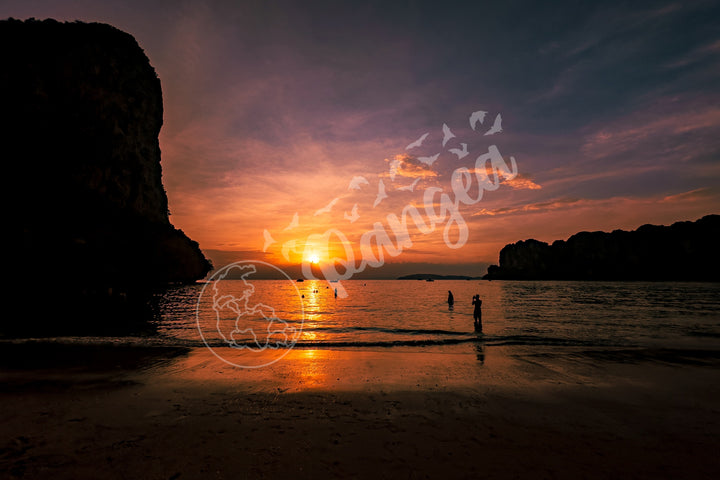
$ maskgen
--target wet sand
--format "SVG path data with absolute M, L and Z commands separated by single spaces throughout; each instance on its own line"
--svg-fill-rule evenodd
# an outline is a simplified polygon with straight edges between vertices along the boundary
M 490 347 L 470 353 L 379 351 L 293 350 L 284 359 L 268 367 L 244 371 L 221 362 L 206 349 L 51 346 L 3 345 L 0 406 L 0 478 L 91 478 L 130 479 L 265 478 L 718 478 L 720 471 L 720 353 L 716 352 L 656 350 L 588 350 L 561 348 Z

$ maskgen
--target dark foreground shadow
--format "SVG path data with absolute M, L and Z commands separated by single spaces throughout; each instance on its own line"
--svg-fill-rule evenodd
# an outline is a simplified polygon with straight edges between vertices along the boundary
M 151 366 L 161 361 L 174 358 L 188 353 L 191 349 L 183 347 L 159 346 L 142 346 L 103 344 L 91 345 L 79 345 L 28 341 L 19 343 L 7 343 L 0 344 L 0 367 L 4 370 L 31 370 L 35 369 L 52 370 L 67 370 L 93 372 L 135 370 Z
M 182 347 L 166 347 L 162 346 L 142 347 L 137 346 L 104 344 L 100 345 L 77 345 L 27 341 L 20 343 L 3 342 L 0 346 L 0 393 L 37 393 L 64 392 L 70 389 L 115 389 L 137 384 L 135 373 L 161 367 L 188 353 L 190 349 Z
M 84 286 L 80 288 L 66 288 L 53 286 L 51 290 L 16 291 L 12 301 L 21 307 L 5 317 L 0 323 L 0 338 L 44 338 L 62 336 L 149 336 L 157 333 L 157 321 L 160 317 L 157 298 L 152 289 L 125 289 L 91 286 Z

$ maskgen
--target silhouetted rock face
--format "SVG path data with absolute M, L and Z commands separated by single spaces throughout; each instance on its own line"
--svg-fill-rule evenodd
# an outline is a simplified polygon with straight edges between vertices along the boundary
M 710 215 L 694 222 L 679 222 L 669 226 L 644 225 L 632 232 L 616 230 L 611 233 L 601 232 L 583 232 L 573 235 L 566 241 L 556 241 L 551 245 L 533 239 L 506 245 L 500 252 L 500 266 L 490 266 L 485 279 L 547 279 L 588 280 L 673 280 L 720 281 L 720 249 L 716 246 L 720 235 L 720 215 Z
M 62 282 L 62 299 L 79 295 L 80 301 L 91 292 L 143 291 L 172 282 L 188 282 L 204 277 L 211 267 L 196 243 L 169 223 L 167 197 L 162 184 L 158 135 L 162 126 L 163 112 L 160 80 L 133 36 L 105 24 L 61 23 L 52 20 L 23 22 L 12 20 L 0 21 L 0 87 L 3 175 L 14 195 L 8 201 L 14 214 L 10 232 L 18 242 L 13 273 L 25 281 L 49 277 Z

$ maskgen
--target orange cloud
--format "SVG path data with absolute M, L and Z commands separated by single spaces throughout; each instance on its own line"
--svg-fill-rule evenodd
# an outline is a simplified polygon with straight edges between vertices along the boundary
M 393 160 L 387 159 L 384 160 L 390 164 L 389 171 L 383 174 L 384 177 L 390 177 L 399 176 L 411 178 L 417 178 L 436 177 L 438 174 L 428 165 L 421 162 L 415 157 L 408 154 L 397 154 L 391 159 Z
M 664 197 L 661 202 L 665 203 L 670 202 L 692 202 L 706 200 L 718 195 L 718 189 L 706 188 L 702 188 Z
M 539 184 L 535 183 L 532 179 L 525 175 L 521 174 L 517 174 L 514 178 L 510 179 L 505 179 L 503 182 L 504 184 L 509 186 L 514 189 L 521 189 L 538 190 L 542 188 Z

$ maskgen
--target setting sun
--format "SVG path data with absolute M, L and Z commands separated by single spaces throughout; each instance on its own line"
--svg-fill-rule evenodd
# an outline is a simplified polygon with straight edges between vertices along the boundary
M 313 254 L 308 259 L 310 263 L 314 264 L 318 264 L 320 260 L 318 255 L 314 254 Z

